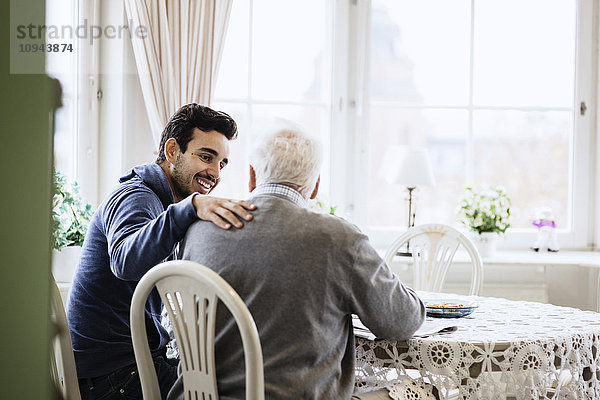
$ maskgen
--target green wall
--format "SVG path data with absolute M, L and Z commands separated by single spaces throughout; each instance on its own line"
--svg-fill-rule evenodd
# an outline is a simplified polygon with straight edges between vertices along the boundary
M 10 74 L 9 64 L 11 55 L 10 40 L 15 33 L 10 30 L 10 1 L 1 1 L 0 6 L 2 37 L 0 43 L 1 64 L 0 77 L 0 158 L 1 162 L 0 231 L 0 399 L 52 399 L 48 361 L 50 326 L 48 321 L 49 305 L 49 281 L 51 266 L 51 181 L 52 145 L 50 124 L 51 86 L 49 79 L 43 75 L 21 74 Z M 44 20 L 44 0 L 18 0 L 18 6 L 34 24 Z M 31 65 L 38 71 L 43 71 L 43 56 L 32 58 Z

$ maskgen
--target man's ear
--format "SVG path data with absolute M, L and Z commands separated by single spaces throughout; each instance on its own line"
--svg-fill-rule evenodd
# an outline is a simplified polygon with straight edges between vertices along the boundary
M 320 180 L 320 174 L 315 185 L 315 187 L 310 197 L 310 199 L 314 199 L 317 196 L 319 188 Z
M 167 161 L 172 164 L 175 164 L 176 158 L 180 150 L 179 146 L 175 138 L 171 138 L 166 141 L 164 149 L 164 154 Z
M 251 165 L 249 167 L 249 181 L 248 185 L 249 189 L 249 192 L 252 192 L 256 187 L 256 176 L 255 171 Z

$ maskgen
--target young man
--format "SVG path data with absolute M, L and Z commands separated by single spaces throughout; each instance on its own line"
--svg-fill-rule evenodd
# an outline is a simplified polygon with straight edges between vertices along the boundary
M 251 201 L 258 206 L 253 222 L 241 230 L 223 231 L 201 221 L 191 225 L 180 246 L 181 258 L 198 262 L 216 271 L 231 285 L 247 304 L 259 331 L 264 361 L 265 398 L 282 400 L 303 399 L 350 399 L 353 390 L 355 350 L 351 316 L 356 313 L 365 325 L 380 338 L 406 340 L 420 327 L 425 315 L 424 306 L 414 291 L 404 286 L 370 245 L 367 237 L 354 226 L 341 218 L 313 212 L 306 208 L 307 199 L 316 197 L 318 189 L 321 155 L 317 143 L 296 128 L 277 130 L 259 139 L 250 157 L 250 179 Z M 216 367 L 220 400 L 243 399 L 245 391 L 243 351 L 238 330 L 226 308 L 219 305 L 216 323 Z M 169 399 L 183 399 L 183 382 L 180 376 L 169 394 Z
M 151 268 L 173 255 L 176 246 L 190 225 L 199 218 L 213 223 L 220 228 L 243 227 L 239 218 L 249 222 L 252 218 L 248 211 L 256 208 L 249 202 L 201 196 L 210 193 L 219 182 L 221 169 L 228 163 L 229 142 L 237 136 L 237 127 L 233 119 L 226 114 L 198 104 L 189 104 L 180 108 L 172 117 L 164 129 L 156 162 L 137 166 L 128 174 L 121 177 L 119 185 L 103 202 L 93 216 L 83 247 L 78 269 L 74 278 L 67 306 L 69 322 L 82 399 L 117 399 L 142 397 L 131 340 L 129 311 L 132 296 L 138 280 Z M 149 298 L 146 310 L 146 327 L 163 398 L 176 379 L 176 369 L 163 357 L 169 336 L 160 323 L 162 301 L 155 290 Z

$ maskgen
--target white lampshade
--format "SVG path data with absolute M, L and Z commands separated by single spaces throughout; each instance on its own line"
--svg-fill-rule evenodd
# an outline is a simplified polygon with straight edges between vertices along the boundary
M 388 146 L 380 171 L 380 176 L 384 178 L 388 183 L 397 184 L 401 184 L 409 187 L 424 186 L 435 186 L 435 181 L 427 149 L 423 147 L 401 146 Z

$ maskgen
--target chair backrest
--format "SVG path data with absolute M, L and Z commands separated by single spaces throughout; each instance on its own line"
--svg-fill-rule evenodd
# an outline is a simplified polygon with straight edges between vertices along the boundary
M 443 224 L 426 224 L 412 227 L 395 240 L 388 250 L 385 256 L 386 262 L 390 267 L 403 247 L 409 242 L 409 251 L 412 262 L 414 278 L 413 289 L 437 292 L 441 291 L 449 267 L 459 246 L 462 245 L 469 255 L 472 266 L 471 284 L 469 294 L 478 295 L 481 289 L 483 274 L 483 266 L 480 254 L 469 238 L 458 230 Z
M 175 260 L 159 264 L 146 273 L 139 282 L 133 294 L 130 313 L 133 346 L 144 398 L 160 400 L 160 391 L 149 348 L 144 319 L 146 300 L 152 289 L 156 287 L 168 312 L 178 346 L 185 399 L 218 399 L 214 352 L 216 310 L 218 299 L 229 309 L 237 324 L 242 340 L 244 353 L 246 377 L 246 399 L 264 400 L 263 358 L 259 335 L 253 319 L 244 302 L 228 283 L 211 269 L 191 261 Z
M 52 354 L 50 358 L 51 366 L 51 374 L 55 385 L 57 389 L 61 394 L 63 399 L 70 400 L 81 400 L 78 382 L 71 339 L 65 311 L 59 289 L 53 277 L 51 277 L 51 321 L 55 329 L 55 334 L 51 348 Z

